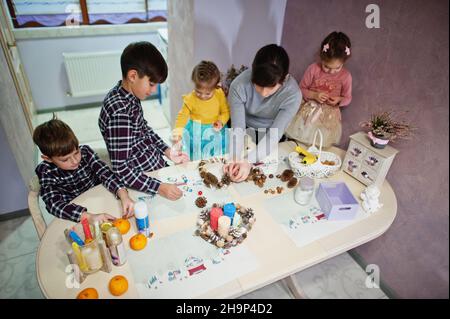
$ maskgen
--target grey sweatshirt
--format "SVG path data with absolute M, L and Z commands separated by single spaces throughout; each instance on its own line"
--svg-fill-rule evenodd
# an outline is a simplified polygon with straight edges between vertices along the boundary
M 283 84 L 275 93 L 268 97 L 264 98 L 256 92 L 254 84 L 251 81 L 251 70 L 248 69 L 235 78 L 231 84 L 228 96 L 228 101 L 230 106 L 232 126 L 233 129 L 237 128 L 245 130 L 245 127 L 270 129 L 271 128 L 277 129 L 278 133 L 278 138 L 275 145 L 271 143 L 270 147 L 260 147 L 263 145 L 268 145 L 271 133 L 268 129 L 263 139 L 259 138 L 258 148 L 254 152 L 249 154 L 248 159 L 254 159 L 256 155 L 256 161 L 262 160 L 272 151 L 284 133 L 287 127 L 297 112 L 300 106 L 302 95 L 297 82 L 290 74 Z M 239 143 L 233 143 L 233 139 L 230 137 L 230 147 L 235 147 L 237 157 L 240 158 L 243 148 L 243 144 Z

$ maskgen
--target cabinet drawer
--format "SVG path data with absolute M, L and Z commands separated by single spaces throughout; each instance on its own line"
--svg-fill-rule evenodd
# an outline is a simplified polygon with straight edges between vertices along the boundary
M 361 164 L 359 161 L 355 160 L 355 158 L 349 154 L 347 154 L 343 162 L 342 166 L 344 171 L 355 177 L 357 177 L 359 172 L 361 168 Z
M 361 160 L 365 157 L 367 152 L 367 148 L 360 144 L 352 140 L 351 141 L 349 145 L 348 151 L 348 155 L 349 154 L 355 158 L 357 160 Z
M 358 173 L 358 179 L 364 183 L 365 185 L 369 185 L 375 182 L 377 178 L 378 173 L 370 168 L 369 169 L 366 165 L 362 165 Z
M 363 164 L 369 168 L 373 170 L 378 171 L 380 167 L 382 167 L 384 159 L 380 156 L 371 151 L 368 150 L 365 155 L 363 160 Z

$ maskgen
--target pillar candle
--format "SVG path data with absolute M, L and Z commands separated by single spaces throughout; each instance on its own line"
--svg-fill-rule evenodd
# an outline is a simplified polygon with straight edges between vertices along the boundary
M 229 229 L 231 224 L 231 220 L 228 216 L 222 215 L 218 220 L 218 233 L 221 237 L 226 238 L 228 235 Z
M 232 223 L 235 215 L 236 209 L 235 205 L 233 203 L 229 203 L 229 204 L 224 205 L 223 212 L 224 210 L 224 215 L 229 217 Z
M 96 270 L 100 269 L 103 265 L 103 263 L 101 255 L 99 250 L 95 242 L 91 244 L 93 245 L 86 246 L 81 248 L 81 252 L 83 256 L 90 271 Z
M 211 210 L 210 215 L 210 225 L 213 230 L 217 231 L 218 227 L 218 221 L 219 217 L 223 216 L 223 212 L 221 208 L 217 207 L 213 207 Z
M 232 226 L 236 228 L 241 224 L 242 219 L 239 213 L 235 213 L 234 217 L 232 221 Z
M 87 218 L 83 218 L 81 221 L 81 222 L 83 229 L 85 237 L 85 242 L 87 242 L 92 241 L 93 237 L 90 228 Z

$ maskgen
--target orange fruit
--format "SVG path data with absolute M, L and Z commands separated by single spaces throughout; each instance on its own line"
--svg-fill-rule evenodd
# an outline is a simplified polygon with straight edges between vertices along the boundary
M 141 250 L 146 247 L 147 242 L 147 238 L 144 234 L 138 233 L 140 234 L 135 235 L 132 237 L 131 237 L 129 242 L 130 246 L 133 250 Z
M 125 293 L 128 289 L 128 283 L 127 279 L 123 276 L 121 275 L 117 275 L 112 278 L 109 283 L 109 290 L 111 294 L 115 296 L 119 296 Z
M 76 299 L 98 299 L 99 296 L 97 290 L 94 288 L 87 288 L 83 290 L 78 294 Z
M 113 223 L 114 226 L 119 230 L 122 235 L 126 234 L 129 230 L 131 225 L 130 226 L 130 222 L 126 219 L 119 218 L 121 219 L 116 219 Z

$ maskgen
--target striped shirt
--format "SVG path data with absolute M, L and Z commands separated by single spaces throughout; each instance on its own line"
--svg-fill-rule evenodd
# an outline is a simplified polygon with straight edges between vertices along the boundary
M 39 179 L 40 187 L 40 194 L 46 206 L 47 211 L 59 218 L 71 220 L 75 222 L 79 222 L 82 214 L 87 208 L 69 202 L 84 192 L 101 183 L 111 192 L 116 195 L 119 189 L 124 187 L 123 183 L 116 177 L 110 169 L 95 153 L 89 146 L 85 145 L 80 145 L 81 161 L 78 168 L 72 171 L 59 169 L 55 164 L 44 161 L 37 166 L 35 171 Z
M 155 194 L 157 193 L 161 183 L 159 180 L 145 175 L 144 172 L 153 171 L 168 165 L 163 157 L 164 153 L 169 147 L 148 125 L 144 117 L 140 100 L 131 93 L 127 92 L 121 85 L 121 80 L 117 85 L 108 93 L 104 100 L 99 119 L 99 124 L 100 130 L 107 146 L 114 173 L 119 176 L 126 186 L 146 193 Z

